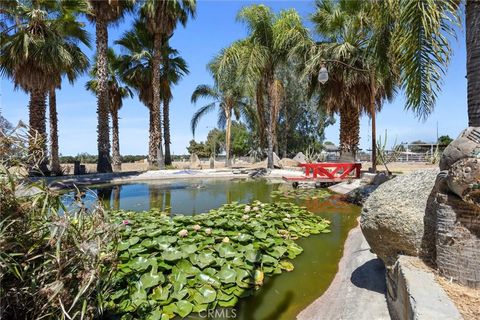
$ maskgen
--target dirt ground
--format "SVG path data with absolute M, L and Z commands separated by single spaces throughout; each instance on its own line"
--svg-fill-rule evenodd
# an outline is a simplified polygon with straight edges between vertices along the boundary
M 394 173 L 406 173 L 423 169 L 427 169 L 438 168 L 438 165 L 427 164 L 420 162 L 395 162 L 388 165 L 389 170 Z M 122 163 L 122 172 L 137 171 L 148 171 L 148 163 Z M 173 162 L 173 168 L 178 169 L 200 169 L 200 166 L 191 166 L 190 162 Z M 238 162 L 233 165 L 233 167 L 257 168 L 263 165 L 265 162 L 256 163 Z M 61 164 L 67 174 L 73 174 L 73 164 Z M 87 173 L 96 173 L 96 164 L 85 164 Z M 207 161 L 200 161 L 201 169 L 209 169 L 211 164 Z M 225 168 L 225 163 L 217 161 L 215 164 L 215 169 L 220 169 Z M 362 170 L 367 170 L 372 164 L 364 161 L 362 164 Z M 384 171 L 385 167 L 381 165 L 377 166 L 378 171 Z
M 435 279 L 443 288 L 452 301 L 453 301 L 464 318 L 466 320 L 475 320 L 480 319 L 480 289 L 476 289 L 470 288 L 451 282 L 447 279 L 441 276 L 436 275 Z

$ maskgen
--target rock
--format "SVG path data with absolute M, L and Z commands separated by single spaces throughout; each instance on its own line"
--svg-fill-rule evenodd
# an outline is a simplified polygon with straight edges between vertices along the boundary
M 386 174 L 386 173 L 380 172 L 382 173 L 377 173 L 373 179 L 372 184 L 376 186 L 378 186 L 388 181 L 391 177 Z
M 300 163 L 306 163 L 306 159 L 305 155 L 301 152 L 298 152 L 294 158 L 292 159 L 295 161 L 296 161 Z
M 190 157 L 190 168 L 201 168 L 201 164 L 197 154 L 193 153 Z
M 273 152 L 273 163 L 275 168 L 282 168 L 280 163 L 278 162 L 280 162 L 280 158 L 277 156 L 275 152 Z M 266 165 L 264 166 L 266 167 L 268 163 L 268 157 L 261 163 L 265 162 Z
M 465 158 L 456 162 L 450 167 L 446 181 L 450 190 L 466 202 L 477 205 L 480 205 L 480 158 Z
M 286 158 L 284 158 L 279 161 L 279 165 L 283 168 L 288 167 L 299 167 L 297 166 L 301 163 L 297 161 L 292 159 Z
M 459 137 L 447 146 L 442 155 L 440 162 L 440 170 L 448 170 L 456 162 L 462 159 L 474 157 L 479 158 L 480 156 L 480 127 L 470 127 L 461 133 Z
M 365 202 L 361 216 L 360 224 L 363 232 L 372 249 L 384 262 L 388 266 L 393 265 L 399 254 L 415 256 L 420 255 L 424 228 L 424 217 L 427 201 L 433 189 L 438 170 L 422 170 L 399 176 L 379 186 L 369 197 Z
M 424 252 L 429 253 L 427 256 L 437 267 L 441 274 L 455 281 L 473 288 L 480 288 L 480 210 L 479 206 L 464 201 L 455 194 L 450 192 L 447 182 L 449 178 L 446 171 L 444 171 L 437 177 L 436 187 L 429 200 L 425 217 Z

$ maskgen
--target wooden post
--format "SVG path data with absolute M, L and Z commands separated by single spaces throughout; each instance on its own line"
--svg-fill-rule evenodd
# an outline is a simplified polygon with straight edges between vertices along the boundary
M 370 108 L 371 112 L 372 130 L 372 172 L 375 173 L 377 172 L 377 168 L 376 163 L 377 159 L 376 150 L 377 152 L 376 137 L 376 118 L 375 97 L 376 95 L 375 80 L 373 72 L 371 72 L 370 77 Z

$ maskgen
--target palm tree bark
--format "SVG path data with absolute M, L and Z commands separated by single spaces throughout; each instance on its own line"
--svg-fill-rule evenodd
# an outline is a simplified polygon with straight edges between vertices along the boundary
M 42 90 L 37 89 L 31 91 L 30 95 L 29 110 L 29 154 L 32 158 L 33 164 L 36 168 L 32 168 L 33 174 L 43 174 L 48 175 L 49 171 L 47 165 L 48 161 L 46 141 L 47 141 L 46 130 L 46 92 Z
M 345 103 L 340 109 L 340 148 L 341 156 L 347 158 L 349 161 L 351 157 L 355 158 L 356 152 L 358 148 L 359 140 L 360 127 L 359 122 L 360 114 L 359 109 L 355 106 L 350 105 L 352 104 Z
M 51 168 L 52 172 L 56 175 L 61 175 L 61 170 L 59 158 L 58 130 L 58 117 L 56 107 L 56 89 L 52 88 L 49 92 L 49 113 L 50 135 L 50 144 L 51 164 Z
M 273 102 L 275 98 L 274 95 L 275 93 L 273 77 L 268 82 L 267 86 L 268 98 L 268 104 L 266 112 L 268 121 L 267 126 L 267 168 L 273 169 L 274 167 L 273 151 L 274 143 L 274 125 L 275 127 L 274 117 Z
M 225 147 L 226 155 L 226 166 L 229 167 L 230 167 L 231 163 L 230 157 L 231 147 L 231 112 L 230 110 L 226 110 L 226 149 Z
M 98 15 L 96 23 L 96 35 L 97 57 L 97 75 L 98 79 L 97 98 L 97 112 L 98 120 L 97 131 L 98 135 L 97 144 L 98 149 L 97 172 L 103 173 L 108 172 L 112 172 L 112 168 L 111 164 L 110 155 L 109 124 L 108 92 L 107 85 L 108 74 L 107 59 L 108 35 L 107 22 Z
M 264 94 L 264 85 L 263 81 L 259 81 L 257 85 L 256 92 L 256 98 L 257 112 L 259 117 L 258 119 L 259 143 L 260 147 L 263 151 L 265 147 L 266 136 L 265 131 L 265 123 L 266 125 L 265 117 Z
M 155 161 L 158 141 L 155 135 L 155 113 L 153 109 L 153 103 L 148 104 L 149 114 L 149 148 L 148 159 L 149 167 L 153 169 L 153 164 Z
M 372 172 L 375 173 L 377 172 L 377 153 L 376 132 L 376 113 L 375 100 L 376 92 L 375 79 L 372 73 L 370 76 L 370 111 L 371 115 L 372 135 Z
M 476 0 L 466 0 L 466 37 L 467 59 L 468 99 L 468 108 L 469 126 L 476 127 L 480 127 L 480 42 L 478 35 L 480 28 L 480 1 Z
M 116 111 L 111 113 L 112 119 L 112 159 L 113 169 L 116 173 L 121 171 L 121 159 L 119 141 L 119 125 L 118 110 L 114 110 Z
M 170 129 L 169 108 L 169 103 L 168 99 L 164 99 L 163 104 L 163 127 L 164 133 L 165 155 L 165 165 L 171 165 L 172 163 L 171 155 L 170 150 L 171 139 L 170 134 Z
M 154 128 L 153 137 L 156 141 L 157 161 L 157 165 L 159 169 L 164 169 L 165 167 L 162 143 L 161 122 L 161 102 L 160 87 L 161 75 L 160 70 L 162 50 L 162 34 L 157 32 L 154 36 L 154 50 L 152 62 L 153 72 L 152 78 L 153 96 L 153 112 Z

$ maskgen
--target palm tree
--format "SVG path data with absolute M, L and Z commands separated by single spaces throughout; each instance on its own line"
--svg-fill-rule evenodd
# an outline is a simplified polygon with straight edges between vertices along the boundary
M 149 33 L 144 23 L 139 20 L 135 20 L 132 30 L 125 32 L 119 40 L 114 43 L 121 46 L 125 53 L 119 57 L 119 62 L 118 67 L 121 79 L 125 83 L 137 92 L 140 100 L 149 110 L 149 131 L 150 137 L 148 159 L 155 159 L 156 155 L 158 141 L 151 141 L 155 137 L 154 130 L 154 125 L 159 124 L 154 121 L 153 101 L 152 75 L 153 39 L 153 34 Z
M 478 89 L 480 82 L 480 42 L 478 34 L 478 30 L 480 30 L 480 3 L 477 1 L 467 1 L 466 10 L 466 35 L 467 57 L 467 68 L 468 90 L 468 113 L 469 121 L 468 125 L 472 127 L 480 127 L 480 92 Z
M 121 86 L 117 67 L 120 62 L 118 57 L 113 49 L 109 48 L 107 52 L 108 70 L 108 78 L 107 85 L 109 102 L 108 104 L 109 112 L 112 118 L 112 158 L 113 170 L 117 172 L 121 171 L 121 160 L 119 142 L 119 122 L 118 111 L 123 107 L 123 99 L 129 97 L 133 97 L 133 93 L 128 86 Z M 97 77 L 98 71 L 98 57 L 97 55 L 95 64 L 91 71 L 92 80 L 90 80 L 85 84 L 86 89 L 98 95 L 99 81 Z
M 41 160 L 38 169 L 44 173 L 48 173 L 46 122 L 46 95 L 53 88 L 60 88 L 62 75 L 66 75 L 71 82 L 88 64 L 88 59 L 81 51 L 77 44 L 81 42 L 88 46 L 89 42 L 88 36 L 82 25 L 75 20 L 72 12 L 85 10 L 81 2 L 53 2 L 45 0 L 41 0 L 33 2 L 17 2 L 15 6 L 9 6 L 7 2 L 0 4 L 4 16 L 12 20 L 12 25 L 0 34 L 1 39 L 0 60 L 0 75 L 13 79 L 15 86 L 21 88 L 30 94 L 29 111 L 30 139 L 30 155 Z M 55 104 L 52 104 L 52 120 L 56 125 L 56 116 Z M 53 145 L 53 151 L 57 153 L 55 161 L 58 161 L 58 146 Z M 54 131 L 53 138 L 57 137 Z
M 124 33 L 121 39 L 115 42 L 123 48 L 127 53 L 119 57 L 120 62 L 118 66 L 122 80 L 138 92 L 139 98 L 149 110 L 150 116 L 150 137 L 155 136 L 154 132 L 156 123 L 153 108 L 152 70 L 153 58 L 153 36 L 147 29 L 142 21 L 137 20 L 134 24 L 133 30 Z M 165 164 L 171 164 L 170 149 L 170 139 L 169 104 L 172 98 L 171 85 L 178 83 L 182 76 L 189 73 L 185 60 L 178 55 L 178 51 L 172 48 L 168 45 L 168 41 L 164 41 L 164 46 L 162 50 L 161 83 L 160 93 L 164 104 L 164 116 L 163 120 L 164 124 L 165 148 Z M 149 159 L 155 159 L 157 151 L 157 142 L 150 139 L 149 148 Z
M 160 120 L 161 118 L 160 106 L 161 102 L 161 74 L 160 69 L 162 58 L 162 53 L 163 41 L 172 35 L 175 28 L 178 22 L 185 26 L 188 20 L 189 16 L 194 16 L 196 8 L 196 0 L 146 0 L 141 8 L 142 15 L 145 19 L 149 31 L 154 35 L 153 54 L 152 67 L 153 65 L 152 84 L 153 91 L 152 118 L 153 122 L 150 140 L 150 144 L 156 143 L 155 148 L 157 148 L 157 164 L 160 169 L 164 169 L 164 158 L 162 145 L 161 124 Z M 152 164 L 155 160 L 151 157 L 148 161 Z
M 177 50 L 171 48 L 168 44 L 168 39 L 164 43 L 162 58 L 161 79 L 161 95 L 163 103 L 163 125 L 165 149 L 165 165 L 171 165 L 172 163 L 170 148 L 171 138 L 170 133 L 170 129 L 169 106 L 172 99 L 173 98 L 171 90 L 171 86 L 177 84 L 183 76 L 189 73 L 188 67 L 186 61 L 179 55 Z
M 313 45 L 315 49 L 309 49 L 314 53 L 306 64 L 307 75 L 315 74 L 325 62 L 329 60 L 330 78 L 326 84 L 321 87 L 322 104 L 331 112 L 338 112 L 340 116 L 340 146 L 343 153 L 352 153 L 353 159 L 358 148 L 360 127 L 359 122 L 361 113 L 365 112 L 371 116 L 372 122 L 372 169 L 376 172 L 376 129 L 375 118 L 376 112 L 381 110 L 384 99 L 392 100 L 398 85 L 398 72 L 395 65 L 389 57 L 391 56 L 388 45 L 383 45 L 389 41 L 388 34 L 384 35 L 381 28 L 375 29 L 374 18 L 374 12 L 369 2 L 351 1 L 344 0 L 337 2 L 329 0 L 317 1 L 317 9 L 311 18 L 315 25 L 315 30 L 322 38 L 322 42 Z M 315 75 L 312 82 L 314 89 L 319 87 Z M 380 46 L 379 41 L 384 42 Z
M 131 11 L 136 0 L 107 0 L 103 1 L 93 0 L 89 0 L 90 6 L 90 13 L 88 16 L 91 21 L 95 22 L 96 26 L 96 42 L 98 77 L 97 100 L 97 112 L 98 118 L 97 131 L 98 135 L 97 142 L 98 151 L 97 172 L 112 172 L 110 153 L 109 128 L 109 111 L 108 107 L 109 103 L 107 81 L 108 83 L 108 63 L 107 59 L 108 37 L 108 25 L 117 21 L 123 17 L 127 11 Z
M 199 122 L 202 117 L 216 108 L 218 108 L 218 126 L 221 128 L 226 128 L 225 140 L 226 162 L 226 166 L 230 166 L 231 138 L 231 132 L 232 116 L 235 114 L 238 120 L 242 109 L 246 106 L 240 91 L 235 88 L 226 89 L 225 87 L 221 88 L 218 84 L 214 86 L 204 85 L 199 85 L 192 94 L 191 101 L 195 104 L 199 98 L 206 98 L 214 101 L 200 108 L 193 116 L 191 122 L 191 128 L 194 135 Z
M 300 17 L 295 10 L 285 10 L 276 15 L 267 7 L 263 5 L 254 5 L 243 8 L 238 14 L 237 19 L 246 24 L 249 33 L 246 39 L 238 40 L 222 52 L 218 60 L 218 70 L 221 75 L 225 69 L 236 67 L 242 79 L 250 89 L 248 90 L 256 93 L 257 107 L 260 114 L 260 120 L 266 122 L 268 167 L 273 169 L 273 151 L 275 140 L 275 127 L 279 112 L 282 95 L 282 85 L 276 78 L 275 74 L 279 66 L 289 58 L 293 49 L 298 43 L 308 37 L 308 31 L 303 25 Z M 263 102 L 266 96 L 266 103 Z

